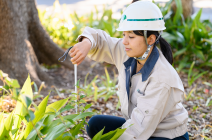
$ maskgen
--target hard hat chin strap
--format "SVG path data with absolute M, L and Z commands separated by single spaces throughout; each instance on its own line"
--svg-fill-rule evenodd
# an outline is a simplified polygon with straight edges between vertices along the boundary
M 149 45 L 147 42 L 147 30 L 144 30 L 144 33 L 145 41 L 147 45 L 147 49 L 145 53 L 140 57 L 133 57 L 137 60 L 143 60 L 147 58 L 145 57 L 147 57 L 151 47 L 158 41 L 161 36 L 161 35 L 163 31 L 161 31 L 159 32 L 159 36 L 158 37 L 152 45 Z

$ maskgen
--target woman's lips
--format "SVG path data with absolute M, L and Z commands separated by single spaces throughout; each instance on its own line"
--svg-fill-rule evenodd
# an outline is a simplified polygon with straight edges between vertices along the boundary
M 128 48 L 125 48 L 125 51 L 130 51 L 132 49 Z

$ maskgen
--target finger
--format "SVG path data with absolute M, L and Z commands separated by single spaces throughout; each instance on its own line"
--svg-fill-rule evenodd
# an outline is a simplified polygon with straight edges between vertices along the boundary
M 78 61 L 77 66 L 82 63 L 82 61 L 85 59 L 82 59 L 79 63 Z
M 75 50 L 76 46 L 72 47 L 74 48 L 71 48 L 70 52 L 73 53 Z
M 77 54 L 78 50 L 79 49 L 74 49 L 76 50 L 69 55 L 72 57 L 73 57 Z
M 75 62 L 74 60 L 75 64 L 77 64 L 85 58 L 82 56 L 80 56 Z
M 76 62 L 76 60 L 83 54 L 79 52 L 71 59 L 73 61 L 71 62 Z

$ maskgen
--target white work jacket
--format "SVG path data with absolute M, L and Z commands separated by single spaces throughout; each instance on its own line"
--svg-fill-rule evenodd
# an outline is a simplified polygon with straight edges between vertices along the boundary
M 146 140 L 151 137 L 163 137 L 171 139 L 184 135 L 187 131 L 187 127 L 188 113 L 181 103 L 183 101 L 184 93 L 184 88 L 181 80 L 175 69 L 173 67 L 166 59 L 159 48 L 155 47 L 152 51 L 149 57 L 142 68 L 139 72 L 132 76 L 131 77 L 133 69 L 136 64 L 136 60 L 134 58 L 128 57 L 125 51 L 125 47 L 122 42 L 122 38 L 115 38 L 111 37 L 105 32 L 101 30 L 88 27 L 86 27 L 81 35 L 76 39 L 80 41 L 82 36 L 87 38 L 91 41 L 92 45 L 88 55 L 92 60 L 100 62 L 105 62 L 113 64 L 117 67 L 119 74 L 118 81 L 119 97 L 121 105 L 121 111 L 126 121 L 121 128 L 127 128 L 125 132 L 120 136 L 118 140 Z

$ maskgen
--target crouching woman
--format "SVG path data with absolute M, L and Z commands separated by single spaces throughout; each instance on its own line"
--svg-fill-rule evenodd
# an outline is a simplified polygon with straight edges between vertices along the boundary
M 97 115 L 92 117 L 89 121 L 86 129 L 90 138 L 92 138 L 101 130 L 105 127 L 104 133 L 114 130 L 120 127 L 128 129 L 120 136 L 118 140 L 167 140 L 171 139 L 176 140 L 188 140 L 187 126 L 188 114 L 182 104 L 184 92 L 184 88 L 181 79 L 172 65 L 173 61 L 171 47 L 161 36 L 162 31 L 165 29 L 163 17 L 161 11 L 154 3 L 146 1 L 137 1 L 128 6 L 123 13 L 119 26 L 118 31 L 123 31 L 123 38 L 115 38 L 111 37 L 102 30 L 86 27 L 82 34 L 78 37 L 79 43 L 75 44 L 70 54 L 72 63 L 79 65 L 84 59 L 87 56 L 96 61 L 113 64 L 117 67 L 119 74 L 118 81 L 119 97 L 121 105 L 121 111 L 124 118 L 106 115 Z

